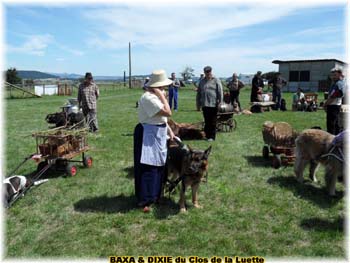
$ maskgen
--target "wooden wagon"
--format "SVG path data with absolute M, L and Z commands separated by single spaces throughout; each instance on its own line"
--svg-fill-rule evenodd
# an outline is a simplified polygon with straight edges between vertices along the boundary
M 237 123 L 233 116 L 239 112 L 239 108 L 238 110 L 231 104 L 223 103 L 219 105 L 218 109 L 216 126 L 216 130 L 220 132 L 232 132 L 237 127 Z
M 263 126 L 262 132 L 265 145 L 264 145 L 262 150 L 262 154 L 265 159 L 269 158 L 270 151 L 273 155 L 272 166 L 277 169 L 282 165 L 288 165 L 293 163 L 295 159 L 294 151 L 295 149 L 295 140 L 297 136 L 297 132 L 286 122 L 279 122 L 275 123 L 268 121 L 266 121 Z
M 31 134 L 36 140 L 36 150 L 38 158 L 38 164 L 37 171 L 41 171 L 45 169 L 54 168 L 59 171 L 63 171 L 68 175 L 75 176 L 77 172 L 77 166 L 73 163 L 81 163 L 86 167 L 90 168 L 92 165 L 93 159 L 84 153 L 90 149 L 87 140 L 88 129 L 70 130 L 60 128 L 43 131 Z M 82 156 L 82 160 L 75 160 L 73 159 L 81 155 Z

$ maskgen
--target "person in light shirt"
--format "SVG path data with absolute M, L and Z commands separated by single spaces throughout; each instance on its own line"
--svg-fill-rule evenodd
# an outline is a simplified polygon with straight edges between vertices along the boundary
M 307 108 L 307 104 L 305 100 L 305 96 L 301 88 L 298 88 L 296 93 L 293 96 L 293 103 L 292 105 L 293 109 L 300 111 L 305 111 Z
M 164 178 L 164 169 L 167 156 L 167 134 L 172 141 L 174 135 L 167 122 L 167 118 L 171 116 L 171 110 L 168 102 L 166 98 L 164 89 L 172 84 L 172 80 L 168 79 L 164 70 L 154 70 L 152 74 L 145 91 L 139 100 L 138 115 L 139 123 L 136 125 L 134 133 L 134 166 L 135 192 L 138 202 L 138 206 L 142 207 L 144 212 L 150 211 L 150 205 L 159 201 L 161 194 L 162 183 Z

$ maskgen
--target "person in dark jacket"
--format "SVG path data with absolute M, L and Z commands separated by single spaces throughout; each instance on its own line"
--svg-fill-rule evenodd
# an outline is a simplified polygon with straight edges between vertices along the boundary
M 277 72 L 275 77 L 271 80 L 269 81 L 269 85 L 272 85 L 273 90 L 272 93 L 272 97 L 273 95 L 272 101 L 276 103 L 274 108 L 275 110 L 279 110 L 281 108 L 282 90 L 282 89 L 287 83 L 285 79 L 281 77 L 281 73 L 279 72 Z
M 262 71 L 258 71 L 254 77 L 252 81 L 252 86 L 250 100 L 252 102 L 256 102 L 260 101 L 258 97 L 258 94 L 261 94 L 264 86 L 263 80 L 261 76 Z
M 209 66 L 207 66 L 203 69 L 205 76 L 200 82 L 198 86 L 198 93 L 197 97 L 198 103 L 202 108 L 203 115 L 205 122 L 204 130 L 206 137 L 208 141 L 214 141 L 216 137 L 216 129 L 217 113 L 219 104 L 223 102 L 223 92 L 222 85 L 220 79 L 214 77 L 212 73 L 212 68 Z
M 239 99 L 240 89 L 244 87 L 244 85 L 238 78 L 237 74 L 233 72 L 232 79 L 227 85 L 228 88 L 230 92 L 230 101 L 233 106 L 235 102 L 236 104 L 237 102 L 240 111 L 242 110 L 241 107 L 241 105 Z

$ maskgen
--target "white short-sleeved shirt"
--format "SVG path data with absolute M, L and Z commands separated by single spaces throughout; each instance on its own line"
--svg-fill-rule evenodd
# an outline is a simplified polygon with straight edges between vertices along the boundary
M 167 117 L 158 115 L 157 114 L 164 106 L 164 105 L 156 95 L 147 91 L 141 96 L 141 97 L 139 101 L 138 116 L 140 124 L 141 123 L 151 124 L 156 125 L 163 124 L 167 122 Z

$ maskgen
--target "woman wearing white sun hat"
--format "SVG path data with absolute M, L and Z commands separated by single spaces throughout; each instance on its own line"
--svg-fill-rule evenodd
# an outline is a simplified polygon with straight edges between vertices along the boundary
M 167 155 L 167 147 L 166 143 L 167 133 L 172 140 L 174 135 L 167 123 L 167 117 L 171 117 L 171 110 L 165 95 L 164 89 L 173 82 L 167 78 L 167 73 L 162 69 L 153 71 L 145 92 L 141 97 L 139 101 L 138 113 L 139 123 L 136 125 L 134 133 L 134 164 L 135 192 L 139 206 L 143 207 L 145 212 L 149 211 L 149 205 L 159 200 L 160 196 L 165 164 Z

